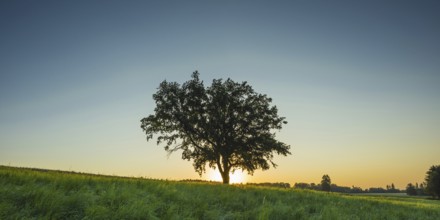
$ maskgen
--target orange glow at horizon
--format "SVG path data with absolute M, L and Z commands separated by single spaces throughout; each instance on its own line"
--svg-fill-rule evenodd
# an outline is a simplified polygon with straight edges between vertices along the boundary
M 245 183 L 246 181 L 246 173 L 240 170 L 236 170 L 235 172 L 231 173 L 230 174 L 230 183 L 232 184 L 241 183 Z M 207 175 L 208 180 L 213 181 L 223 182 L 220 172 L 218 170 L 210 169 L 212 170 L 208 171 L 208 177 Z

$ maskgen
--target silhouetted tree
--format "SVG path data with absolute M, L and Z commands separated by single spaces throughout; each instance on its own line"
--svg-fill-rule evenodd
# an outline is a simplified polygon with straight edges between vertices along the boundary
M 246 183 L 246 185 L 263 186 L 271 187 L 286 188 L 290 188 L 290 184 L 289 183 L 279 182 L 273 183 L 269 182 L 266 182 L 262 183 Z
M 306 183 L 295 183 L 294 186 L 295 188 L 304 189 L 311 189 L 311 188 L 310 184 Z
M 387 190 L 381 187 L 370 187 L 368 190 L 369 193 L 386 193 L 387 191 Z
M 330 187 L 332 192 L 349 193 L 363 193 L 364 191 L 362 188 L 354 186 L 350 187 L 344 186 L 339 186 L 336 184 L 331 184 L 331 186 Z M 323 190 L 322 188 L 322 184 L 318 184 L 312 183 L 311 184 L 307 183 L 303 183 L 299 182 L 301 183 L 295 183 L 294 186 L 295 188 L 302 189 L 319 190 Z
M 387 192 L 391 192 L 395 191 L 395 187 L 393 182 L 391 185 L 386 185 L 386 188 Z
M 348 192 L 355 193 L 360 193 L 364 192 L 361 187 L 352 186 L 351 190 Z
M 386 191 L 384 192 L 389 193 L 396 193 L 400 192 L 400 190 L 395 188 L 395 186 L 393 182 L 391 185 L 386 185 Z
M 440 165 L 436 165 L 438 166 L 433 166 L 427 171 L 425 179 L 426 183 L 426 191 L 427 193 L 435 198 L 437 198 L 436 197 L 440 199 Z
M 426 192 L 425 184 L 423 183 L 420 184 L 416 183 L 416 187 L 417 195 L 428 195 Z
M 323 191 L 325 191 L 329 192 L 331 189 L 331 181 L 330 177 L 326 174 L 324 175 L 323 176 L 321 182 L 321 187 Z
M 406 194 L 412 196 L 417 195 L 417 192 L 415 186 L 411 183 L 409 183 L 406 188 Z
M 239 169 L 245 170 L 250 174 L 259 169 L 265 170 L 277 166 L 273 161 L 274 152 L 285 156 L 289 154 L 290 146 L 276 140 L 274 130 L 280 130 L 286 122 L 284 117 L 278 116 L 277 106 L 271 106 L 272 99 L 264 95 L 256 93 L 247 82 L 237 83 L 229 78 L 225 81 L 218 79 L 213 80 L 211 86 L 206 88 L 200 78 L 197 71 L 192 74 L 192 79 L 180 85 L 176 82 L 163 81 L 153 97 L 156 103 L 155 113 L 141 120 L 141 127 L 147 136 L 147 140 L 153 139 L 153 134 L 159 134 L 156 144 L 165 143 L 165 149 L 169 154 L 178 150 L 182 150 L 182 159 L 193 160 L 193 166 L 200 176 L 205 172 L 206 165 L 219 171 L 225 184 L 229 184 L 229 173 Z

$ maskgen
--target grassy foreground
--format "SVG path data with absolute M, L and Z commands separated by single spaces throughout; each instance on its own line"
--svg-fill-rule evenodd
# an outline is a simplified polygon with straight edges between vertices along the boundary
M 190 183 L 134 178 L 113 177 L 54 171 L 48 171 L 0 166 L 0 219 L 26 219 L 30 218 L 47 219 L 440 219 L 440 201 L 429 200 L 406 197 L 380 197 L 356 196 L 291 189 L 279 189 L 240 185 L 228 186 L 219 184 L 199 183 Z

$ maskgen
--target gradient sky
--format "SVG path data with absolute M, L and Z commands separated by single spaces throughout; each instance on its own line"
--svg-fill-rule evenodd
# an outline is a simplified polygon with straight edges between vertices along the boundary
M 119 175 L 174 179 L 199 178 L 188 161 L 182 161 L 179 152 L 170 156 L 153 141 L 147 142 L 140 128 L 140 119 L 152 113 L 155 106 L 152 95 L 162 80 L 183 82 L 189 79 L 192 72 L 198 69 L 206 86 L 215 78 L 231 78 L 236 81 L 248 81 L 257 92 L 268 94 L 289 122 L 277 135 L 278 139 L 292 146 L 292 156 L 276 157 L 279 168 L 256 172 L 247 182 L 319 182 L 323 174 L 328 174 L 337 185 L 369 187 L 383 187 L 392 183 L 401 188 L 410 182 L 422 182 L 429 167 L 440 163 L 440 1 L 150 1 L 22 1 L 2 0 L 0 5 L 0 164 Z

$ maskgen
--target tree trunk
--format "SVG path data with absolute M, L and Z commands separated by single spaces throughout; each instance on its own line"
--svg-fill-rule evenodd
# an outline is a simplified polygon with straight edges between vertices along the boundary
M 230 179 L 229 174 L 229 172 L 225 172 L 221 173 L 221 175 L 223 180 L 223 184 L 229 184 Z
M 220 157 L 217 163 L 219 167 L 219 170 L 221 174 L 223 180 L 223 184 L 229 184 L 230 180 L 229 172 L 231 168 L 230 169 L 229 162 L 225 156 L 222 156 L 222 160 L 220 162 Z

